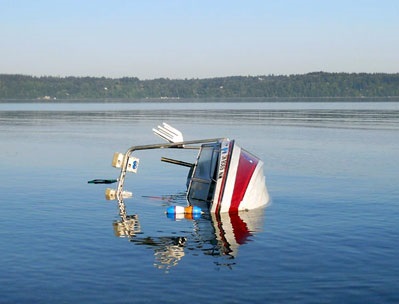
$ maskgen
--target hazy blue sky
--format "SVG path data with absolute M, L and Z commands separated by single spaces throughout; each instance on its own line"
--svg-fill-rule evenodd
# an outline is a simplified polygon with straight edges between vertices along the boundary
M 300 74 L 315 71 L 338 72 L 399 72 L 399 0 L 196 0 L 144 0 L 138 1 L 106 0 L 0 0 L 0 73 L 42 76 L 74 76 L 137 77 L 141 79 L 166 78 L 200 78 L 240 75 Z

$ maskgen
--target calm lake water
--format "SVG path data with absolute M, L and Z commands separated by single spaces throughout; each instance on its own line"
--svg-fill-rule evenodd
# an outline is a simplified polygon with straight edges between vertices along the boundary
M 398 303 L 399 297 L 399 103 L 181 103 L 116 103 L 32 104 L 0 103 L 0 174 L 1 210 L 0 233 L 0 303 L 320 303 Z M 140 154 L 139 173 L 128 175 L 125 188 L 133 192 L 134 197 L 125 201 L 128 214 L 135 216 L 137 233 L 133 238 L 119 237 L 114 227 L 119 219 L 116 202 L 105 200 L 104 191 L 110 185 L 93 185 L 86 182 L 95 178 L 117 178 L 119 171 L 111 166 L 113 152 L 125 152 L 129 146 L 161 142 L 150 130 L 164 121 L 182 130 L 186 140 L 202 138 L 229 137 L 264 160 L 268 190 L 272 198 L 271 204 L 261 211 L 243 214 L 240 219 L 251 231 L 231 231 L 229 216 L 216 223 L 208 214 L 197 220 L 175 221 L 166 217 L 165 210 L 170 205 L 184 205 L 186 168 L 160 162 L 161 155 L 193 162 L 196 153 L 177 151 L 152 151 Z

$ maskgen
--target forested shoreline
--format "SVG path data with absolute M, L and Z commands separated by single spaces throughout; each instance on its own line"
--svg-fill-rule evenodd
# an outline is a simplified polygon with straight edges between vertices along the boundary
M 44 76 L 40 77 L 21 75 L 0 74 L 0 101 L 9 100 L 101 100 L 164 99 L 168 100 L 187 99 L 219 99 L 228 98 L 277 99 L 300 100 L 304 98 L 336 100 L 347 98 L 371 99 L 390 98 L 397 100 L 399 96 L 399 73 L 392 74 L 380 73 L 337 73 L 316 72 L 299 75 L 236 76 L 201 79 L 174 79 L 162 78 L 150 80 L 141 80 L 135 77 L 112 78 L 98 77 L 64 77 Z

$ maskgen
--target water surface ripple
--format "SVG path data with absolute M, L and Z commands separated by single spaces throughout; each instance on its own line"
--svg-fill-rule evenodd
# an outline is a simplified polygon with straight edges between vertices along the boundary
M 0 223 L 0 298 L 2 303 L 159 303 L 194 302 L 203 303 L 399 303 L 398 279 L 399 267 L 399 189 L 399 107 L 397 103 L 237 103 L 65 104 L 11 104 L 0 104 L 0 183 L 2 219 Z M 133 233 L 129 237 L 122 228 L 116 203 L 104 200 L 104 190 L 111 185 L 91 185 L 86 182 L 94 178 L 116 178 L 119 172 L 110 166 L 113 153 L 125 151 L 130 145 L 160 142 L 152 133 L 151 129 L 164 120 L 183 131 L 186 139 L 229 137 L 264 160 L 266 181 L 273 202 L 264 209 L 235 216 L 228 215 L 216 218 L 208 213 L 197 219 L 173 220 L 164 215 L 168 206 L 185 204 L 186 168 L 159 162 L 162 156 L 190 161 L 196 156 L 196 151 L 154 151 L 136 154 L 140 159 L 139 173 L 127 176 L 126 188 L 133 192 L 133 198 L 125 201 Z

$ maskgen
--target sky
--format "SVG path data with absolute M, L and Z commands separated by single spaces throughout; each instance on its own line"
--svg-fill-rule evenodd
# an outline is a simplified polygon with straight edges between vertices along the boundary
M 143 80 L 160 78 L 181 79 L 239 76 L 280 75 L 303 74 L 316 71 L 358 73 L 399 73 L 399 0 L 187 0 L 0 0 L 0 74 L 20 74 L 36 76 L 48 76 L 137 77 Z

